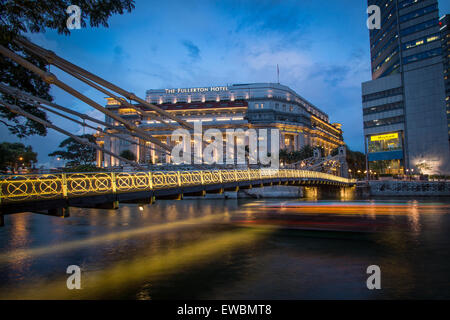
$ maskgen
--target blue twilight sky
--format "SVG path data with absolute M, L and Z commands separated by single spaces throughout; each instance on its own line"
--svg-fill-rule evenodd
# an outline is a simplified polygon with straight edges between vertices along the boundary
M 361 95 L 361 82 L 370 80 L 369 34 L 366 25 L 366 0 L 244 0 L 179 0 L 151 1 L 137 0 L 135 10 L 130 14 L 112 16 L 109 28 L 89 28 L 73 31 L 70 36 L 59 35 L 52 31 L 31 36 L 32 40 L 92 72 L 144 98 L 146 89 L 156 88 L 222 85 L 237 83 L 276 82 L 276 64 L 280 65 L 280 81 L 329 114 L 331 122 L 343 123 L 345 141 L 354 150 L 363 150 Z M 57 162 L 46 155 L 55 150 L 65 136 L 50 130 L 46 137 L 32 137 L 21 140 L 25 144 L 31 144 L 39 154 L 40 164 L 54 166 Z M 55 87 L 52 92 L 57 103 L 103 119 L 102 114 Z M 99 103 L 104 104 L 104 95 L 79 83 L 52 67 L 51 71 Z M 78 134 L 83 132 L 80 126 L 50 116 L 54 123 Z M 5 141 L 19 141 L 10 135 L 4 126 L 0 126 L 0 133 Z M 450 12 L 450 1 L 440 0 L 441 15 Z

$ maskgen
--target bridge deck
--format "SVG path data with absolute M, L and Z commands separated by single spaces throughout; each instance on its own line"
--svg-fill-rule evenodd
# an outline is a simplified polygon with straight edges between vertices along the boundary
M 178 194 L 225 189 L 239 187 L 245 187 L 263 185 L 280 182 L 294 182 L 306 185 L 324 185 L 347 186 L 354 185 L 357 181 L 319 172 L 287 169 L 283 170 L 263 169 L 250 170 L 217 170 L 207 171 L 203 170 L 189 171 L 126 172 L 70 173 L 34 175 L 16 175 L 0 177 L 0 209 L 2 214 L 27 211 L 26 208 L 43 203 L 52 203 L 56 206 L 82 206 L 83 202 L 90 200 L 96 202 L 123 201 L 149 198 L 155 196 L 169 196 Z

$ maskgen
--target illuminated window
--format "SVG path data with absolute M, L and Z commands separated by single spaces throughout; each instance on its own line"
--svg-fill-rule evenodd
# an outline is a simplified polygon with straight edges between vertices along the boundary
M 136 110 L 129 108 L 121 108 L 123 109 L 119 109 L 119 114 L 124 115 L 133 115 L 137 114 Z
M 394 151 L 402 150 L 402 145 L 401 136 L 398 132 L 396 133 L 386 134 L 371 136 L 368 143 L 368 149 L 369 153 L 381 152 Z
M 411 49 L 422 45 L 427 44 L 440 39 L 440 38 L 439 34 L 433 34 L 433 35 L 419 39 L 414 40 L 406 43 L 404 45 L 404 49 Z

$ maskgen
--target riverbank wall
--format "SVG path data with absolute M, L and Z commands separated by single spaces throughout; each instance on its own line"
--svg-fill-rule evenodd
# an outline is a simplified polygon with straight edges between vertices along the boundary
M 328 186 L 324 187 L 285 186 L 268 186 L 261 188 L 255 188 L 243 190 L 239 190 L 238 192 L 225 192 L 222 194 L 207 194 L 205 198 L 212 199 L 297 199 L 304 198 L 311 199 L 334 198 L 353 198 L 356 193 L 356 187 L 351 187 L 345 188 Z
M 400 181 L 390 180 L 388 181 L 378 181 L 362 182 L 357 185 L 357 196 L 365 198 L 375 196 L 403 196 L 438 197 L 436 196 L 450 197 L 450 181 Z

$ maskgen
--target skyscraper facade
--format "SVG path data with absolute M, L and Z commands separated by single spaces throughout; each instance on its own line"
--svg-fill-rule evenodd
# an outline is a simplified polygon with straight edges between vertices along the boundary
M 370 169 L 382 174 L 400 174 L 411 172 L 429 174 L 449 174 L 450 156 L 445 98 L 442 50 L 438 4 L 437 0 L 368 0 L 368 5 L 378 5 L 381 10 L 381 29 L 370 30 L 370 41 L 372 80 L 362 84 L 362 93 L 365 145 Z
M 445 93 L 447 120 L 449 138 L 450 140 L 450 14 L 442 16 L 440 20 L 441 32 L 441 38 L 443 53 L 444 73 Z

